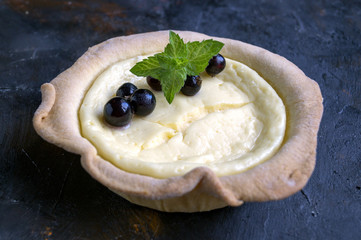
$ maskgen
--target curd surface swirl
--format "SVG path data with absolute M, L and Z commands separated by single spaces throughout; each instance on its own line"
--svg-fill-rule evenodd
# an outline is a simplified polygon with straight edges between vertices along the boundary
M 281 99 L 273 88 L 256 72 L 242 63 L 226 58 L 226 68 L 219 74 L 214 77 L 210 77 L 205 73 L 201 74 L 202 82 L 202 88 L 195 96 L 189 97 L 180 93 L 176 94 L 172 103 L 168 104 L 162 93 L 150 89 L 144 77 L 137 77 L 128 70 L 145 57 L 141 56 L 116 63 L 108 68 L 97 77 L 85 97 L 79 111 L 80 124 L 82 135 L 90 141 L 96 148 L 99 155 L 121 169 L 130 172 L 161 178 L 183 175 L 192 169 L 199 166 L 206 166 L 210 168 L 219 176 L 237 174 L 265 161 L 274 155 L 282 144 L 286 126 L 286 118 L 285 107 Z M 115 95 L 116 90 L 125 82 L 131 82 L 139 88 L 149 89 L 154 93 L 157 103 L 154 112 L 145 117 L 134 116 L 129 127 L 125 129 L 110 126 L 103 121 L 103 108 L 106 102 Z

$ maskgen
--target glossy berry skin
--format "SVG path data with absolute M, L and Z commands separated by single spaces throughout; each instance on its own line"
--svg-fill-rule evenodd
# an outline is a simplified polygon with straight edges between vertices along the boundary
M 130 98 L 130 103 L 132 107 L 134 114 L 138 115 L 139 116 L 145 116 L 153 112 L 154 109 L 156 105 L 156 99 L 152 92 L 150 90 L 144 89 L 137 89 Z
M 105 121 L 112 126 L 121 127 L 127 126 L 131 121 L 132 117 L 132 112 L 131 107 L 128 101 L 123 98 L 119 97 L 114 97 L 107 102 L 104 107 L 103 114 Z
M 181 91 L 184 95 L 189 96 L 193 96 L 197 93 L 198 93 L 201 87 L 202 81 L 199 75 L 195 76 L 187 76 L 187 78 L 184 85 L 181 89 Z
M 161 84 L 159 80 L 154 78 L 150 76 L 149 75 L 146 79 L 148 84 L 153 90 L 160 91 L 162 90 Z
M 209 60 L 209 65 L 207 66 L 206 71 L 209 75 L 213 77 L 218 74 L 224 69 L 226 65 L 226 61 L 224 57 L 220 54 L 218 54 L 214 56 Z
M 116 93 L 116 97 L 117 96 L 125 98 L 129 98 L 137 89 L 137 88 L 134 84 L 127 82 L 129 83 L 125 83 L 120 86 Z

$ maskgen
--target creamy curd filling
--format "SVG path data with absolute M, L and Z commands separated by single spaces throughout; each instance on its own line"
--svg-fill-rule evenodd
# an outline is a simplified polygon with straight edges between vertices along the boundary
M 286 120 L 285 107 L 281 99 L 269 84 L 253 70 L 241 63 L 230 59 L 226 59 L 226 68 L 219 74 L 214 77 L 209 77 L 206 73 L 201 74 L 202 82 L 202 89 L 194 96 L 190 97 L 177 93 L 172 103 L 168 104 L 162 93 L 153 90 L 148 86 L 144 77 L 137 77 L 128 70 L 145 57 L 141 56 L 116 63 L 104 71 L 94 82 L 85 97 L 79 111 L 79 116 L 82 135 L 90 141 L 96 148 L 99 155 L 121 169 L 130 172 L 160 178 L 165 178 L 184 174 L 196 167 L 203 166 L 209 167 L 219 176 L 236 174 L 251 168 L 265 161 L 274 155 L 281 146 L 285 132 Z M 145 117 L 134 116 L 130 125 L 127 129 L 112 127 L 105 123 L 103 119 L 103 108 L 106 102 L 115 95 L 116 90 L 125 82 L 131 82 L 139 88 L 150 89 L 156 97 L 157 104 L 154 112 Z

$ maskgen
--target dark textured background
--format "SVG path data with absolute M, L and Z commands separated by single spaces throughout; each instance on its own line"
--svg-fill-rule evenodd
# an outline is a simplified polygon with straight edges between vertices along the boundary
M 108 1 L 94 0 L 88 1 L 0 0 L 0 229 L 0 239 L 193 239 L 361 239 L 361 37 L 361 0 L 330 1 L 245 1 L 167 1 Z M 40 86 L 67 68 L 91 46 L 112 37 L 162 29 L 192 30 L 212 35 L 241 40 L 262 47 L 286 57 L 297 65 L 310 77 L 318 82 L 323 93 L 325 110 L 319 133 L 316 168 L 308 184 L 303 190 L 284 200 L 264 203 L 247 203 L 237 208 L 226 208 L 204 213 L 185 214 L 160 212 L 133 205 L 114 194 L 91 178 L 80 166 L 79 156 L 71 154 L 42 140 L 34 131 L 31 121 L 34 112 L 41 102 Z

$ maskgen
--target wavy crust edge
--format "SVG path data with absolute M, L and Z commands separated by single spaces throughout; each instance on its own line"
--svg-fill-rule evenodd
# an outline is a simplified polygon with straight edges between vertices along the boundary
M 186 41 L 202 40 L 211 38 L 226 43 L 221 53 L 225 56 L 244 63 L 256 71 L 272 85 L 285 103 L 287 114 L 286 136 L 281 148 L 275 156 L 263 163 L 245 172 L 230 176 L 218 177 L 209 169 L 205 167 L 196 168 L 183 176 L 164 179 L 159 179 L 126 172 L 120 169 L 98 156 L 95 147 L 87 140 L 81 136 L 78 117 L 78 110 L 86 93 L 96 76 L 109 66 L 118 61 L 139 55 L 143 55 L 162 50 L 168 41 L 168 31 L 153 32 L 113 38 L 92 47 L 68 69 L 59 75 L 49 83 L 45 83 L 41 88 L 42 96 L 42 103 L 34 114 L 33 123 L 35 129 L 42 138 L 70 152 L 81 155 L 81 163 L 85 170 L 94 178 L 113 191 L 132 202 L 144 206 L 163 211 L 174 212 L 187 212 L 206 211 L 227 206 L 239 206 L 245 201 L 264 201 L 282 199 L 300 190 L 307 182 L 313 171 L 315 164 L 317 141 L 317 134 L 323 111 L 322 97 L 318 84 L 304 75 L 298 67 L 284 58 L 261 48 L 240 41 L 223 38 L 213 37 L 194 32 L 182 31 L 175 31 Z

